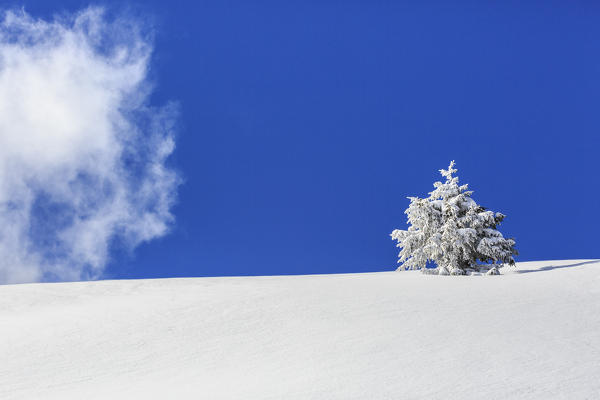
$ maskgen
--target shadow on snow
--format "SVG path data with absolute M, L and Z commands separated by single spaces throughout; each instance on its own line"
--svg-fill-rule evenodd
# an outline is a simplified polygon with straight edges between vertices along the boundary
M 552 265 L 543 267 L 538 269 L 522 270 L 517 270 L 514 272 L 522 274 L 525 273 L 539 272 L 552 270 L 557 269 L 575 267 L 587 264 L 591 264 L 600 262 L 600 260 L 593 260 L 589 261 L 586 261 L 573 264 L 564 265 L 558 266 L 554 266 Z

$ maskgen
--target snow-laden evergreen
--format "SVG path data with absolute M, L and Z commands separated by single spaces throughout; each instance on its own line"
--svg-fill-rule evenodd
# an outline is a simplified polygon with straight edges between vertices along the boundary
M 502 214 L 490 211 L 479 205 L 471 198 L 473 192 L 468 190 L 468 185 L 459 185 L 459 178 L 453 175 L 458 171 L 453 160 L 447 170 L 439 170 L 446 182 L 434 182 L 435 189 L 430 193 L 428 198 L 409 197 L 410 205 L 405 212 L 408 217 L 409 228 L 405 230 L 395 229 L 390 236 L 398 242 L 397 247 L 401 248 L 398 262 L 403 264 L 398 269 L 423 269 L 423 272 L 445 275 L 459 275 L 483 270 L 490 274 L 497 274 L 498 270 L 492 264 L 505 264 L 514 265 L 514 256 L 518 254 L 514 246 L 516 242 L 511 238 L 505 238 L 497 229 L 497 225 L 506 217 Z M 437 268 L 433 270 L 424 268 L 430 260 L 437 264 Z

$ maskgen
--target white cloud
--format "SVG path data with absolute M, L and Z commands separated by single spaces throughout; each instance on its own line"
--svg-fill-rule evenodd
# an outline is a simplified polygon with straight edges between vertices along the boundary
M 139 21 L 130 18 L 106 19 L 101 8 L 90 8 L 81 12 L 49 21 L 35 19 L 23 11 L 6 11 L 0 24 L 0 283 L 90 279 L 99 277 L 108 262 L 111 246 L 116 240 L 132 249 L 139 244 L 165 234 L 173 218 L 170 209 L 174 201 L 179 180 L 176 173 L 164 165 L 174 148 L 173 125 L 176 110 L 171 104 L 159 109 L 148 106 L 148 64 L 152 47 L 150 38 Z

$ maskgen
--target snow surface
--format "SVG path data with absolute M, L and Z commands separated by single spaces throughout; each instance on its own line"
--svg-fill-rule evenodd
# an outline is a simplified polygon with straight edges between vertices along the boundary
M 331 275 L 130 280 L 0 286 L 0 399 L 140 399 L 144 398 L 203 399 L 600 399 L 600 261 L 569 260 L 518 263 L 518 269 L 499 276 L 428 276 L 415 271 Z

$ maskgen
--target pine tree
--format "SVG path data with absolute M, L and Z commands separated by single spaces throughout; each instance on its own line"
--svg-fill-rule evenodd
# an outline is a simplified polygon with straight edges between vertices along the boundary
M 423 269 L 423 272 L 443 274 L 462 275 L 469 272 L 483 270 L 495 275 L 498 271 L 494 264 L 515 264 L 513 256 L 519 254 L 514 247 L 515 241 L 511 238 L 506 239 L 497 229 L 497 225 L 506 217 L 500 213 L 494 213 L 477 204 L 471 197 L 473 192 L 468 190 L 468 185 L 459 185 L 459 178 L 453 175 L 458 171 L 453 160 L 447 170 L 440 170 L 441 175 L 446 178 L 445 182 L 434 182 L 434 189 L 427 198 L 409 197 L 410 205 L 405 212 L 408 217 L 409 228 L 405 230 L 394 230 L 390 237 L 398 242 L 397 247 L 401 248 L 398 262 L 403 264 L 399 269 Z M 435 262 L 438 267 L 434 270 L 424 269 L 428 262 Z

